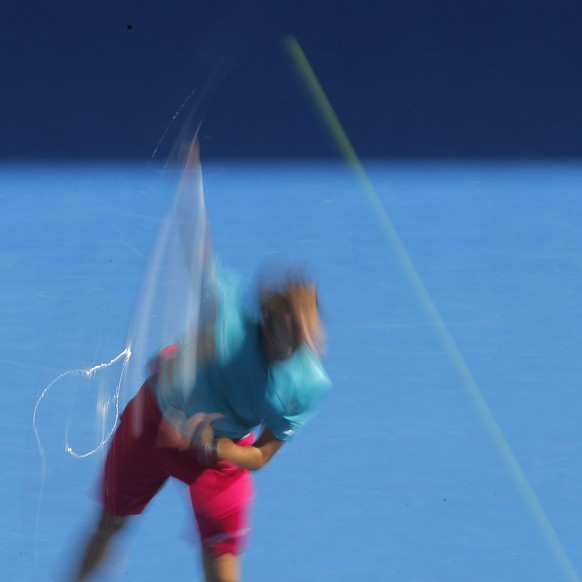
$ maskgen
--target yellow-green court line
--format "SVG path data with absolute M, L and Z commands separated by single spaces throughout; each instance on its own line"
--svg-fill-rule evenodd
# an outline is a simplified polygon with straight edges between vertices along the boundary
M 523 496 L 544 537 L 568 581 L 581 582 L 560 540 L 528 481 L 461 354 L 455 342 L 437 309 L 383 205 L 316 76 L 299 43 L 296 38 L 288 36 L 283 39 L 283 44 L 321 116 L 329 133 L 346 161 L 352 168 L 358 177 L 366 197 L 382 227 L 385 235 L 417 296 L 419 301 L 426 312 L 453 365 L 474 402 L 496 446 L 520 492 Z

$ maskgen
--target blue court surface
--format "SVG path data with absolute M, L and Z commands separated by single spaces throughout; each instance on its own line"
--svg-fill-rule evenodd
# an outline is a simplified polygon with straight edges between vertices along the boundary
M 217 254 L 249 280 L 262 259 L 274 251 L 307 259 L 318 274 L 328 332 L 327 367 L 335 383 L 318 417 L 255 478 L 257 488 L 251 543 L 243 562 L 243 579 L 255 582 L 328 581 L 545 582 L 578 580 L 582 572 L 582 432 L 580 390 L 582 383 L 582 209 L 580 164 L 511 163 L 364 163 L 366 179 L 344 164 L 262 164 L 203 161 L 206 200 Z M 115 423 L 115 389 L 123 364 L 123 353 L 145 284 L 146 266 L 173 195 L 159 167 L 151 165 L 53 165 L 5 165 L 0 168 L 1 362 L 2 366 L 0 567 L 3 580 L 39 582 L 64 579 L 97 512 L 96 489 L 106 446 L 99 446 Z M 102 580 L 201 580 L 195 531 L 184 487 L 171 481 L 126 535 Z M 137 381 L 121 394 L 120 406 L 140 387 Z

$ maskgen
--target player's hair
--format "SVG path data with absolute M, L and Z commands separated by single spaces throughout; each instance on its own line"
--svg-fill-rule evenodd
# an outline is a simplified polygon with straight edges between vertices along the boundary
M 281 281 L 280 279 L 275 287 L 264 287 L 259 289 L 259 301 L 262 320 L 267 323 L 274 314 L 287 314 L 290 318 L 294 329 L 298 335 L 301 327 L 308 330 L 310 334 L 306 341 L 316 352 L 320 352 L 323 335 L 323 330 L 319 310 L 319 298 L 317 288 L 313 280 L 307 277 L 305 270 L 296 268 L 288 270 Z
M 307 310 L 318 311 L 319 303 L 318 295 L 316 285 L 311 279 L 307 277 L 306 272 L 303 268 L 294 267 L 289 269 L 282 277 L 274 281 L 261 281 L 259 285 L 259 299 L 261 310 L 272 311 L 283 311 L 291 314 L 299 310 Z

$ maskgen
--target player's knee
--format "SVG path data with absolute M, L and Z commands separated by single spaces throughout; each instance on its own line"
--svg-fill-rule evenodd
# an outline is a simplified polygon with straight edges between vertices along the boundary
M 243 553 L 248 543 L 249 532 L 249 528 L 240 529 L 240 530 L 208 537 L 202 540 L 203 549 L 205 553 L 218 559 L 223 556 L 237 556 Z

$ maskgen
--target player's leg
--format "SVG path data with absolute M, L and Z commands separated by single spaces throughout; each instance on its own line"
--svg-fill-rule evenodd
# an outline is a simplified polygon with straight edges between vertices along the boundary
M 166 481 L 169 475 L 159 465 L 158 458 L 159 454 L 156 443 L 156 427 L 161 418 L 147 382 L 124 410 L 110 446 L 105 463 L 102 484 L 102 497 L 103 509 L 84 550 L 75 580 L 83 580 L 99 566 L 108 553 L 111 543 L 127 522 L 129 516 L 140 514 Z
M 238 556 L 231 554 L 214 555 L 211 551 L 204 549 L 202 553 L 205 582 L 238 582 L 240 579 L 240 569 Z
M 252 478 L 250 472 L 227 462 L 221 461 L 214 466 L 203 471 L 190 485 L 190 495 L 200 534 L 204 572 L 206 582 L 237 582 L 240 578 L 240 556 L 246 547 L 249 531 L 249 520 L 250 508 L 254 492 Z M 253 436 L 238 443 L 244 445 L 252 444 Z
M 86 546 L 77 572 L 73 580 L 78 581 L 86 579 L 101 563 L 107 554 L 111 543 L 114 538 L 123 528 L 127 522 L 129 516 L 116 516 L 103 509 L 100 516 L 94 531 L 89 538 Z

